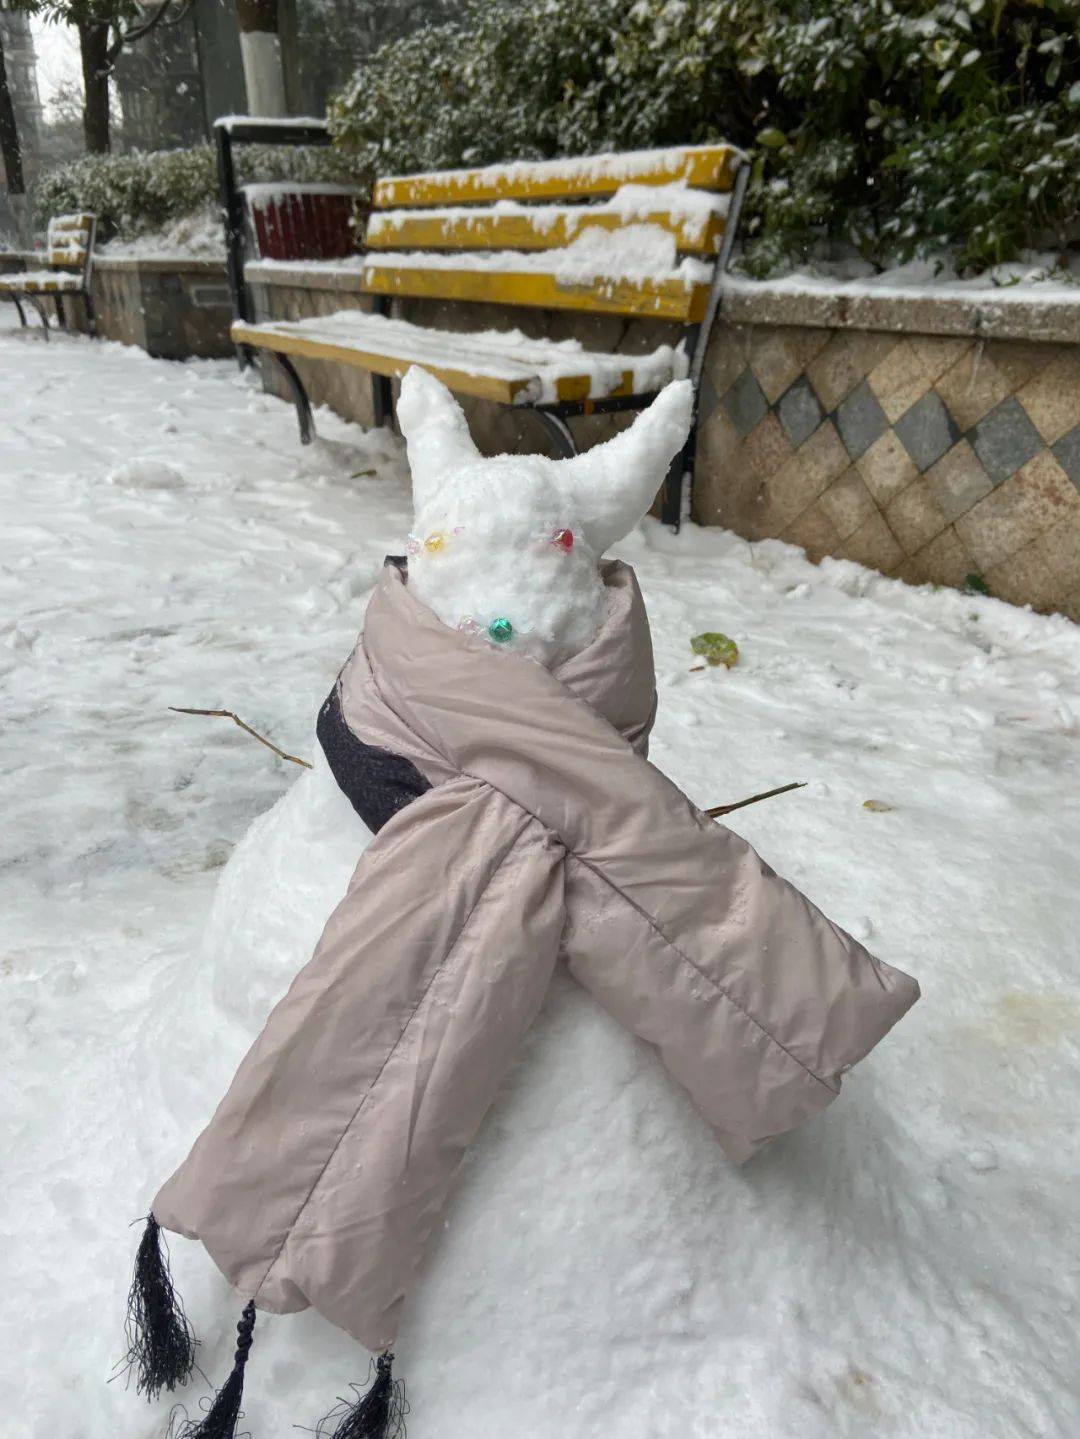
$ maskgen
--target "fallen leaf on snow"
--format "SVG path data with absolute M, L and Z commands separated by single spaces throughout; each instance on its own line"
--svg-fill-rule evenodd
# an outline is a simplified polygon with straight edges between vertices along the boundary
M 693 653 L 701 657 L 711 666 L 723 665 L 729 669 L 738 661 L 739 653 L 736 643 L 724 634 L 717 632 L 705 632 L 691 638 L 691 648 Z

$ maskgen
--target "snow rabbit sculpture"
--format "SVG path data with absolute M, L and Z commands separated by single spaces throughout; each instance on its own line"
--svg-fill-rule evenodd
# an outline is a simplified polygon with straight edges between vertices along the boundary
M 575 458 L 556 461 L 538 455 L 482 457 L 471 438 L 463 412 L 448 389 L 428 373 L 414 367 L 403 379 L 398 409 L 412 476 L 414 519 L 408 545 L 409 587 L 445 624 L 482 635 L 494 646 L 525 653 L 550 668 L 588 644 L 604 617 L 605 593 L 598 564 L 605 551 L 632 530 L 646 514 L 673 458 L 684 445 L 691 421 L 692 388 L 688 380 L 671 383 L 625 432 Z M 206 939 L 216 999 L 252 1036 L 312 951 L 371 834 L 338 786 L 318 746 L 313 769 L 248 830 L 232 855 L 220 882 Z
M 390 560 L 368 605 L 363 633 L 320 712 L 316 733 L 333 778 L 320 766 L 253 830 L 228 868 L 215 915 L 220 996 L 250 995 L 243 1022 L 253 1028 L 295 973 L 188 1156 L 154 1196 L 136 1266 L 135 1313 L 159 1315 L 134 1344 L 144 1390 L 174 1377 L 179 1344 L 189 1373 L 194 1354 L 162 1268 L 159 1229 L 199 1239 L 244 1299 L 234 1363 L 198 1434 L 233 1439 L 257 1309 L 286 1314 L 310 1307 L 379 1356 L 374 1380 L 336 1432 L 388 1439 L 400 1416 L 390 1354 L 431 1236 L 473 1143 L 516 1124 L 485 1123 L 563 964 L 625 1031 L 616 1059 L 576 1086 L 582 1097 L 605 1088 L 640 1035 L 687 1091 L 730 1159 L 739 1164 L 834 1101 L 844 1073 L 868 1053 L 919 996 L 916 982 L 868 954 L 732 831 L 715 825 L 645 758 L 657 698 L 648 621 L 632 569 L 617 561 L 600 568 L 602 552 L 641 518 L 690 429 L 691 386 L 673 383 L 626 433 L 585 455 L 562 461 L 479 456 L 458 406 L 438 382 L 416 370 L 406 377 L 399 406 L 415 488 L 409 568 Z M 500 1293 L 474 1278 L 443 1316 L 462 1313 Z M 694 1144 L 673 1150 L 662 1179 L 669 1185 L 697 1163 Z M 578 1008 L 596 1063 L 608 1031 Z M 622 1240 L 656 1205 L 620 1206 Z M 661 1074 L 642 1070 L 648 1108 L 664 1103 Z M 487 1154 L 492 1201 L 506 1172 Z M 548 1169 L 536 1194 L 553 1195 L 562 1185 Z M 544 1242 L 540 1211 L 520 1211 Z
M 446 387 L 424 371 L 413 369 L 404 379 L 398 410 L 412 474 L 414 525 L 410 538 L 409 587 L 446 623 L 486 633 L 493 642 L 525 651 L 549 667 L 579 651 L 594 635 L 602 618 L 603 592 L 598 559 L 644 517 L 671 460 L 687 440 L 693 394 L 689 380 L 670 384 L 628 431 L 580 456 L 555 462 L 541 456 L 504 455 L 484 460 L 470 437 L 463 412 Z

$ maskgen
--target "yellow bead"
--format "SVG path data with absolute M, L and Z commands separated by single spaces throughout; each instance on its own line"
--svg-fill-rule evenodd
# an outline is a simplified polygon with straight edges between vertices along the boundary
M 446 546 L 446 536 L 441 532 L 436 531 L 427 536 L 424 541 L 424 547 L 426 551 L 433 554 L 441 551 Z

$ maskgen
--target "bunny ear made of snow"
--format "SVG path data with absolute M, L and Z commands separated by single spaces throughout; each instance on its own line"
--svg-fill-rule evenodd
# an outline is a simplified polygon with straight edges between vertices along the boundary
M 439 380 L 420 367 L 412 366 L 402 379 L 396 411 L 402 433 L 405 437 L 412 482 L 414 509 L 418 511 L 435 496 L 444 478 L 464 465 L 481 459 L 480 453 L 471 437 L 464 413 L 449 389 Z
M 626 431 L 580 455 L 553 464 L 556 483 L 572 504 L 586 540 L 598 555 L 632 530 L 648 511 L 672 461 L 686 443 L 692 421 L 694 389 L 688 379 L 669 383 Z

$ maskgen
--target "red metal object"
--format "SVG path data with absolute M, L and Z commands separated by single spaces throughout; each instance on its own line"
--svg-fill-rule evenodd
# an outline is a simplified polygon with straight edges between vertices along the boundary
M 338 186 L 292 185 L 285 183 L 245 187 L 245 201 L 258 258 L 279 260 L 330 259 L 344 258 L 356 252 L 358 246 L 353 222 L 357 207 L 357 194 Z

